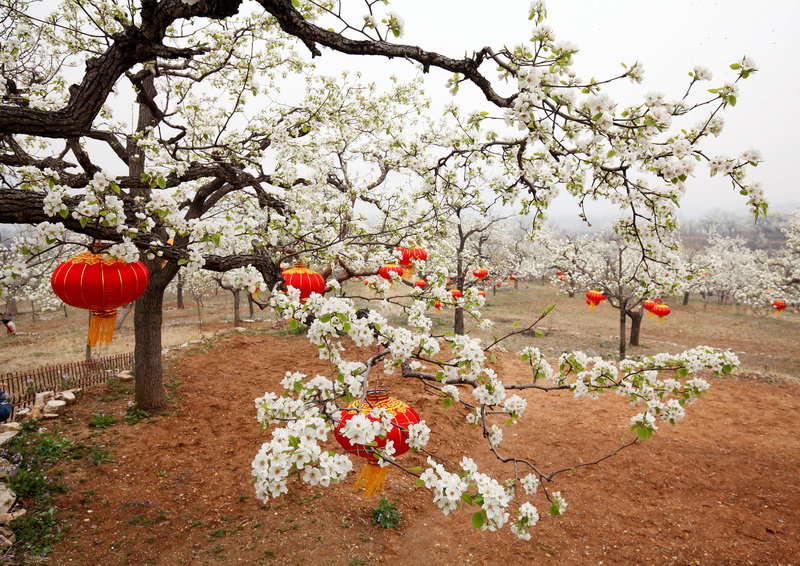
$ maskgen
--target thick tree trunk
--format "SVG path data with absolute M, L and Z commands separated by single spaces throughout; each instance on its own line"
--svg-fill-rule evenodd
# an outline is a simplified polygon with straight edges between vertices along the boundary
M 684 293 L 683 298 L 682 304 L 685 306 L 689 304 L 689 298 L 690 294 L 688 291 Z
M 184 297 L 183 278 L 181 274 L 179 273 L 176 284 L 177 300 L 177 308 L 181 310 L 186 308 L 184 301 Z
M 574 298 L 575 294 L 575 292 L 574 290 L 570 290 L 569 292 L 568 290 L 568 297 L 570 298 Z
M 643 309 L 639 309 L 638 311 L 628 310 L 627 313 L 631 320 L 630 338 L 629 343 L 632 346 L 639 346 L 640 331 L 644 313 Z
M 234 298 L 234 315 L 233 326 L 237 327 L 241 326 L 240 305 L 240 289 L 235 289 L 237 290 L 232 291 Z
M 625 359 L 626 353 L 627 336 L 626 329 L 626 321 L 627 315 L 626 313 L 627 299 L 621 299 L 619 307 L 619 358 L 621 360 Z
M 165 404 L 165 392 L 163 384 L 163 373 L 161 352 L 162 348 L 161 335 L 163 300 L 165 284 L 160 285 L 151 278 L 150 284 L 140 298 L 136 301 L 134 318 L 135 344 L 134 356 L 135 360 L 134 370 L 135 376 L 135 402 L 138 408 L 148 411 L 156 411 L 162 409 Z
M 454 333 L 457 335 L 464 335 L 464 313 L 462 307 L 456 307 L 454 311 Z

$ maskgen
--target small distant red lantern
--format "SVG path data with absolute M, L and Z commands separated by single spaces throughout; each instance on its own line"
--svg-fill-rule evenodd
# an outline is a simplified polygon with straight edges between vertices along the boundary
M 509 275 L 508 278 L 508 280 L 512 281 L 516 281 L 518 279 L 513 275 Z
M 400 265 L 392 264 L 386 264 L 379 269 L 378 274 L 384 279 L 389 281 L 393 281 L 391 273 L 395 273 L 402 278 L 403 275 L 403 269 Z
M 787 306 L 787 304 L 785 301 L 781 300 L 774 300 L 771 305 L 779 315 Z
M 659 318 L 659 322 L 663 322 L 664 317 L 668 316 L 672 312 L 669 306 L 665 304 L 661 303 L 656 303 L 651 310 L 652 313 Z
M 642 304 L 644 310 L 651 311 L 652 311 L 653 306 L 657 303 L 653 300 L 645 300 Z
M 478 296 L 486 297 L 486 293 L 482 290 L 479 290 L 477 293 Z
M 597 290 L 590 290 L 586 292 L 586 302 L 592 310 L 604 300 L 606 299 L 606 296 L 601 292 Z
M 440 311 L 442 306 L 441 302 L 437 301 L 434 304 L 434 308 L 438 311 Z
M 304 263 L 295 263 L 292 268 L 289 268 L 281 272 L 286 286 L 299 289 L 301 303 L 305 303 L 307 298 L 313 293 L 324 294 L 326 285 L 324 279 L 320 274 L 309 268 Z
M 427 282 L 425 280 L 419 279 L 415 281 L 414 285 L 419 288 L 422 289 L 423 289 L 427 286 Z
M 51 285 L 55 294 L 65 303 L 91 312 L 87 343 L 92 348 L 98 343 L 111 343 L 113 336 L 118 308 L 134 301 L 146 290 L 149 280 L 149 272 L 144 263 L 137 261 L 129 263 L 102 253 L 93 253 L 103 248 L 99 246 L 92 250 L 73 256 L 56 267 L 51 276 Z
M 483 268 L 479 268 L 472 271 L 473 276 L 482 281 L 483 279 L 489 275 L 489 271 L 487 269 Z
M 394 450 L 393 457 L 406 453 L 410 447 L 408 443 L 409 436 L 408 429 L 409 425 L 419 423 L 421 419 L 414 409 L 402 401 L 389 396 L 386 389 L 368 390 L 365 401 L 359 399 L 352 402 L 342 410 L 341 420 L 334 430 L 334 436 L 345 451 L 359 456 L 367 460 L 354 485 L 353 490 L 364 489 L 364 496 L 369 497 L 383 490 L 388 467 L 380 467 L 378 458 L 370 448 L 384 449 L 388 441 L 392 441 Z M 385 436 L 376 438 L 372 447 L 353 443 L 341 432 L 348 421 L 360 413 L 366 415 L 369 420 L 378 422 L 380 419 L 371 415 L 373 409 L 382 409 L 392 416 L 392 428 Z
M 458 289 L 454 288 L 449 290 L 451 296 L 455 299 L 461 298 L 463 295 L 462 291 Z

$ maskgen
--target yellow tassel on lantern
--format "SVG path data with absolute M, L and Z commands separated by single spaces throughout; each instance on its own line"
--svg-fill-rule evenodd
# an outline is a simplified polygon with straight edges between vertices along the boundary
M 98 343 L 111 343 L 114 333 L 117 314 L 117 309 L 111 309 L 109 310 L 92 310 L 91 312 L 87 343 L 90 347 L 94 347 Z
M 388 467 L 384 467 L 368 462 L 362 469 L 353 487 L 354 492 L 362 488 L 364 489 L 363 497 L 370 497 L 375 494 L 380 493 L 384 490 L 385 482 L 388 471 Z
M 589 309 L 594 311 L 597 305 L 596 303 L 590 302 L 589 305 Z
M 411 280 L 414 274 L 415 268 L 413 264 L 408 264 L 410 265 L 403 266 L 403 272 L 402 277 L 407 280 Z

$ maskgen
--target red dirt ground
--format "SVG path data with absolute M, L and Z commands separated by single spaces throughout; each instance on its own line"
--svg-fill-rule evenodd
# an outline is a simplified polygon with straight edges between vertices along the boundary
M 58 501 L 71 530 L 51 555 L 49 564 L 158 565 L 197 564 L 460 564 L 732 564 L 800 564 L 800 439 L 800 385 L 793 382 L 770 383 L 738 378 L 714 379 L 711 391 L 687 411 L 687 418 L 675 427 L 664 426 L 652 438 L 599 465 L 562 474 L 551 489 L 560 490 L 571 506 L 562 518 L 544 517 L 528 542 L 520 541 L 506 529 L 499 534 L 472 530 L 467 509 L 443 517 L 424 488 L 415 488 L 413 479 L 391 471 L 385 496 L 396 501 L 403 520 L 396 530 L 372 525 L 369 514 L 378 500 L 365 500 L 351 493 L 352 476 L 343 485 L 318 489 L 299 484 L 287 495 L 262 506 L 253 496 L 250 463 L 266 436 L 257 429 L 253 399 L 277 387 L 285 371 L 324 372 L 325 368 L 303 336 L 278 336 L 274 328 L 250 334 L 230 335 L 210 346 L 198 345 L 170 363 L 172 402 L 167 412 L 134 425 L 118 424 L 101 431 L 87 427 L 93 413 L 122 411 L 130 396 L 111 401 L 105 385 L 85 391 L 58 425 L 75 440 L 108 448 L 114 461 L 95 466 L 83 460 L 66 463 L 65 476 L 71 488 Z M 629 436 L 626 423 L 636 410 L 615 396 L 575 401 L 569 396 L 529 394 L 528 412 L 520 425 L 506 427 L 502 449 L 528 454 L 548 470 L 602 457 Z M 419 383 L 397 379 L 387 383 L 394 395 L 411 403 L 434 430 L 430 448 L 437 453 L 457 461 L 478 438 L 454 407 L 446 409 L 424 394 Z M 513 361 L 501 357 L 498 370 L 523 380 L 524 370 Z M 503 466 L 481 450 L 478 465 L 496 472 Z M 424 463 L 419 455 L 402 456 L 409 466 Z

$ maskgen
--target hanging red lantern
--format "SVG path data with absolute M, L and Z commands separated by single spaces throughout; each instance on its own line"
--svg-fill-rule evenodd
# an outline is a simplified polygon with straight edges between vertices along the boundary
M 420 423 L 420 417 L 414 409 L 402 401 L 389 396 L 388 391 L 384 389 L 368 390 L 365 401 L 355 400 L 342 410 L 341 420 L 334 430 L 334 437 L 346 452 L 355 454 L 367 460 L 354 485 L 353 491 L 364 488 L 364 496 L 369 497 L 383 490 L 388 467 L 380 467 L 379 460 L 372 448 L 383 449 L 390 440 L 394 449 L 393 457 L 401 455 L 409 450 L 408 438 L 409 440 L 408 425 Z M 371 416 L 373 409 L 382 409 L 392 416 L 392 428 L 386 435 L 376 438 L 371 446 L 352 443 L 349 438 L 342 434 L 342 430 L 347 422 L 359 413 L 366 415 L 369 420 L 378 422 L 380 418 Z
M 516 281 L 518 279 L 513 275 L 509 275 L 508 278 L 508 280 L 512 281 Z
M 778 314 L 787 307 L 787 303 L 785 301 L 781 300 L 774 300 L 771 305 L 775 310 Z
M 663 322 L 664 317 L 668 316 L 672 312 L 669 306 L 665 304 L 661 303 L 657 303 L 652 307 L 651 312 L 659 318 L 659 322 Z
M 478 296 L 486 297 L 486 295 L 485 291 L 481 290 L 480 289 L 477 293 Z
M 604 300 L 607 298 L 602 292 L 595 290 L 590 290 L 586 292 L 586 302 L 592 310 Z
M 473 271 L 472 273 L 474 277 L 475 277 L 479 280 L 483 280 L 484 278 L 488 276 L 489 272 L 487 269 L 483 268 L 479 268 L 474 270 Z
M 437 301 L 434 304 L 434 308 L 438 311 L 440 311 L 442 306 L 441 302 Z
M 399 265 L 404 266 L 410 265 L 412 262 L 412 249 L 399 247 L 394 249 L 399 257 L 399 262 L 398 260 Z
M 426 261 L 428 257 L 427 251 L 423 248 L 419 247 L 415 247 L 410 250 L 411 259 L 415 261 Z
M 425 280 L 419 279 L 415 281 L 414 285 L 419 288 L 422 289 L 423 289 L 427 286 L 427 282 Z
M 299 289 L 300 293 L 300 302 L 305 303 L 307 298 L 313 293 L 324 294 L 326 285 L 325 280 L 320 274 L 309 268 L 304 263 L 295 263 L 292 268 L 287 269 L 281 272 L 286 286 Z
M 394 264 L 386 264 L 380 268 L 378 272 L 381 277 L 391 282 L 393 281 L 391 274 L 395 273 L 399 276 L 403 277 L 403 269 L 401 266 Z
M 426 250 L 420 247 L 406 248 L 401 248 L 399 247 L 395 249 L 398 253 L 399 259 L 398 263 L 403 269 L 402 277 L 410 280 L 414 273 L 414 262 L 427 260 L 428 255 Z
M 55 294 L 66 304 L 91 311 L 87 344 L 92 348 L 99 342 L 108 344 L 112 341 L 118 308 L 134 301 L 146 290 L 149 280 L 149 272 L 144 263 L 137 261 L 129 263 L 102 253 L 87 251 L 72 257 L 57 266 L 51 276 L 51 285 Z
M 462 291 L 458 289 L 454 288 L 449 290 L 451 296 L 455 299 L 461 298 L 463 295 Z

